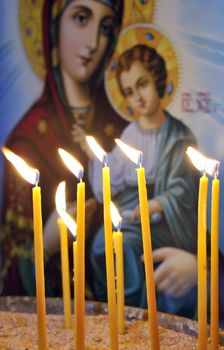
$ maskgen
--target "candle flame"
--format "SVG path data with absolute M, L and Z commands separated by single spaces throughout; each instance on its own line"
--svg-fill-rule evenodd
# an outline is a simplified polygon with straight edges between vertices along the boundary
M 66 207 L 65 190 L 66 185 L 65 181 L 61 181 L 63 182 L 60 182 L 56 191 L 55 200 L 57 212 L 58 212 L 60 216 L 60 213 L 62 211 L 66 211 Z
M 191 147 L 188 147 L 186 153 L 189 157 L 191 160 L 193 164 L 199 171 L 203 171 L 212 176 L 218 176 L 220 163 L 219 161 L 214 159 L 205 157 L 204 155 L 195 149 Z
M 90 136 L 86 136 L 86 140 L 90 148 L 95 155 L 102 163 L 106 163 L 106 153 L 103 149 L 96 141 L 94 137 Z
M 58 213 L 61 218 L 74 237 L 75 239 L 76 237 L 76 233 L 77 225 L 75 221 L 66 211 L 66 207 L 65 188 L 66 186 L 65 181 L 63 181 L 59 183 L 56 193 L 55 197 L 56 207 Z
M 60 214 L 61 219 L 62 219 L 69 230 L 72 234 L 75 239 L 76 237 L 77 225 L 75 221 L 66 211 L 62 211 Z
M 141 165 L 142 161 L 143 154 L 142 151 L 136 149 L 128 145 L 119 139 L 116 138 L 115 141 L 116 143 L 119 147 L 134 163 L 138 165 Z
M 111 200 L 110 205 L 110 211 L 112 222 L 114 226 L 116 229 L 120 229 L 121 225 L 122 219 L 117 208 L 113 202 Z
M 59 148 L 58 151 L 61 157 L 65 164 L 72 173 L 79 179 L 83 177 L 83 167 L 76 158 L 69 154 L 68 152 L 61 148 Z
M 33 185 L 37 185 L 39 181 L 39 173 L 38 169 L 33 168 L 28 165 L 23 159 L 14 153 L 6 147 L 2 147 L 3 154 L 5 155 L 5 156 L 11 163 L 16 169 L 19 173 L 25 180 Z

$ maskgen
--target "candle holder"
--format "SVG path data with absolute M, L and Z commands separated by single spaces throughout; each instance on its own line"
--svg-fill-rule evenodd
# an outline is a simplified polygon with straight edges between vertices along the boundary
M 177 332 L 186 334 L 197 339 L 197 322 L 183 317 L 158 312 L 158 322 L 159 326 L 176 331 Z M 8 296 L 6 297 L 0 297 L 0 313 L 6 311 L 12 314 L 12 319 L 14 313 L 22 313 L 35 314 L 36 310 L 36 301 L 34 297 L 16 297 Z M 125 306 L 125 320 L 130 322 L 135 321 L 143 321 L 147 322 L 148 316 L 147 310 L 138 308 Z M 63 319 L 63 300 L 60 298 L 46 298 L 46 307 L 47 315 L 51 314 L 54 318 L 60 315 Z M 92 315 L 107 315 L 108 311 L 108 307 L 106 303 L 101 303 L 93 301 L 86 301 L 85 306 L 85 312 L 87 316 Z M 219 345 L 224 347 L 224 330 L 219 329 Z M 65 332 L 69 331 L 71 330 L 65 330 Z M 209 327 L 208 329 L 208 335 L 209 333 Z M 58 337 L 55 334 L 54 337 Z

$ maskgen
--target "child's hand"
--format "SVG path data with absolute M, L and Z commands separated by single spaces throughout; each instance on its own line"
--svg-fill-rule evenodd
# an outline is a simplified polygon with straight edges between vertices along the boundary
M 195 255 L 184 250 L 172 247 L 163 247 L 153 251 L 153 262 L 160 262 L 160 265 L 156 268 L 154 273 L 155 283 L 157 290 L 162 293 L 166 293 L 174 297 L 180 297 L 184 295 L 190 291 L 197 283 L 197 259 Z
M 150 218 L 152 215 L 153 214 L 158 213 L 162 211 L 163 209 L 160 203 L 155 199 L 153 199 L 148 201 L 148 211 Z M 136 206 L 132 214 L 131 219 L 133 221 L 140 220 L 140 205 Z
M 132 221 L 136 221 L 140 220 L 140 207 L 138 204 L 138 207 L 137 205 L 133 211 L 132 216 L 131 214 L 131 219 Z

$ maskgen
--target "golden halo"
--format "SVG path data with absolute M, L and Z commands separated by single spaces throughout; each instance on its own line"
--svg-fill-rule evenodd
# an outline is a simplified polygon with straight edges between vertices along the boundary
M 23 45 L 28 59 L 34 71 L 41 79 L 45 78 L 46 71 L 45 67 L 43 50 L 42 33 L 42 12 L 44 0 L 19 0 L 19 17 L 20 31 Z
M 124 14 L 123 18 L 122 27 L 125 27 L 132 24 L 141 22 L 145 22 L 150 23 L 152 22 L 155 10 L 155 6 L 156 0 L 146 0 L 142 1 L 138 0 L 125 0 L 124 5 Z
M 144 23 L 139 23 L 125 28 L 121 33 L 114 53 L 110 65 L 107 70 L 105 76 L 105 86 L 108 98 L 114 109 L 125 119 L 130 121 L 137 118 L 137 117 L 129 106 L 126 100 L 121 94 L 116 78 L 116 67 L 119 57 L 123 52 L 137 44 L 143 44 L 155 48 L 160 55 L 165 59 L 167 71 L 167 86 L 165 94 L 161 100 L 162 108 L 166 109 L 173 99 L 178 87 L 180 79 L 180 74 L 179 59 L 171 41 L 153 25 L 149 25 Z

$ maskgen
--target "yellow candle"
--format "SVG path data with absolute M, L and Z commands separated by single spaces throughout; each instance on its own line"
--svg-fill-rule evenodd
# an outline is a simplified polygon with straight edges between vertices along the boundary
M 125 329 L 124 316 L 124 276 L 123 255 L 123 237 L 122 233 L 119 229 L 118 231 L 113 232 L 113 237 L 115 254 L 116 264 L 116 281 L 117 299 L 118 321 L 118 331 L 120 334 L 124 334 Z
M 207 219 L 207 199 L 208 183 L 208 179 L 206 175 L 203 175 L 200 179 L 199 191 L 198 208 L 198 346 L 199 350 L 203 350 L 207 349 L 207 248 L 206 243 Z
M 35 263 L 36 285 L 36 296 L 37 312 L 38 334 L 38 350 L 47 350 L 46 331 L 46 308 L 45 293 L 44 270 L 43 243 L 42 228 L 42 221 L 41 198 L 41 191 L 39 186 L 35 186 L 32 191 L 33 199 L 33 214 L 34 236 L 34 245 Z
M 33 216 L 34 238 L 34 249 L 35 265 L 36 287 L 37 320 L 38 332 L 38 350 L 46 350 L 47 346 L 46 333 L 46 309 L 45 292 L 44 269 L 43 245 L 42 226 L 41 192 L 40 188 L 37 184 L 39 180 L 39 170 L 29 167 L 27 163 L 21 158 L 7 148 L 2 146 L 2 150 L 7 159 L 11 162 L 23 178 L 27 181 L 32 184 L 36 184 L 32 191 L 33 203 Z
M 107 287 L 108 303 L 109 324 L 110 328 L 110 336 L 111 350 L 118 350 L 118 339 L 117 316 L 116 302 L 115 283 L 113 247 L 112 225 L 110 213 L 110 204 L 111 200 L 110 187 L 110 171 L 108 166 L 104 166 L 102 170 L 103 184 L 103 194 L 104 216 L 104 226 L 105 242 L 106 264 Z
M 219 280 L 218 282 L 219 275 L 218 270 L 219 272 L 219 204 L 220 182 L 218 178 L 214 178 L 212 182 L 212 191 L 211 214 L 211 297 L 210 301 L 211 305 L 211 321 L 210 325 L 211 333 L 211 349 L 215 350 L 219 348 L 219 288 Z
M 146 187 L 145 172 L 143 167 L 139 167 L 137 170 L 138 182 L 139 197 L 140 207 L 141 223 L 142 231 L 143 247 L 145 272 L 146 280 L 146 286 L 148 309 L 148 317 L 151 339 L 152 349 L 155 350 L 160 349 L 158 328 L 157 313 L 156 299 L 154 277 L 152 250 L 151 237 L 149 217 L 147 191 Z
M 75 311 L 75 296 L 76 290 L 75 292 L 76 280 L 76 271 L 77 255 L 77 241 L 74 241 L 73 244 L 73 274 L 74 290 L 74 313 Z M 74 321 L 75 323 L 75 320 Z
M 59 147 L 58 151 L 63 160 L 66 165 L 72 172 L 76 177 L 80 179 L 80 182 L 77 187 L 77 243 L 76 262 L 74 261 L 75 266 L 76 282 L 74 287 L 75 313 L 75 337 L 76 349 L 80 350 L 84 350 L 85 346 L 84 338 L 85 306 L 85 185 L 82 181 L 83 172 L 83 168 L 79 161 L 71 155 L 66 151 Z
M 76 349 L 83 350 L 85 349 L 84 333 L 85 333 L 85 287 L 85 183 L 80 181 L 77 187 L 77 256 L 76 267 L 75 299 L 75 335 Z
M 57 222 L 60 234 L 61 254 L 61 258 L 62 280 L 63 299 L 64 311 L 64 316 L 65 328 L 67 329 L 71 328 L 71 297 L 70 286 L 69 267 L 68 246 L 68 235 L 67 228 L 65 224 L 61 218 L 59 218 Z

